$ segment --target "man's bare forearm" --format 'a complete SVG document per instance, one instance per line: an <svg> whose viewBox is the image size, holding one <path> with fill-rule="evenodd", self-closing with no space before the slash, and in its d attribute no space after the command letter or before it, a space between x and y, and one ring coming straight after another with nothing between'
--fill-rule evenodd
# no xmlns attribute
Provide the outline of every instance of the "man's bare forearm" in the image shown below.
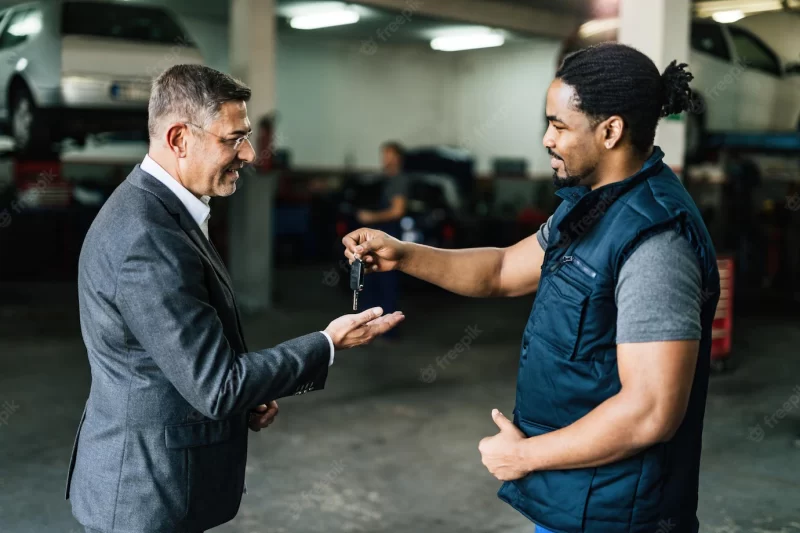
<svg viewBox="0 0 800 533"><path fill-rule="evenodd" d="M485 297L498 296L500 276L504 251L498 248L479 248L459 250L447 250L411 243L406 243L405 257L400 266L400 270L410 275L438 286L457 294L470 297Z"/></svg>
<svg viewBox="0 0 800 533"><path fill-rule="evenodd" d="M560 430L525 440L522 444L521 459L529 471L544 470L558 470L593 467L615 462L631 456L667 438L668 431L662 421L635 402L628 400L621 395L616 395L603 403L578 421Z"/></svg>

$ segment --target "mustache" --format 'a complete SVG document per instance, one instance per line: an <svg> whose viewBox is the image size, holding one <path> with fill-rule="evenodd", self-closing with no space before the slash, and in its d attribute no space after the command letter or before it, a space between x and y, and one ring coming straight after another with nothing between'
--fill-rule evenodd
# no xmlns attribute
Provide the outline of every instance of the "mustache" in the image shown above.
<svg viewBox="0 0 800 533"><path fill-rule="evenodd" d="M550 156L560 160L563 161L563 158L548 148L547 151Z"/></svg>

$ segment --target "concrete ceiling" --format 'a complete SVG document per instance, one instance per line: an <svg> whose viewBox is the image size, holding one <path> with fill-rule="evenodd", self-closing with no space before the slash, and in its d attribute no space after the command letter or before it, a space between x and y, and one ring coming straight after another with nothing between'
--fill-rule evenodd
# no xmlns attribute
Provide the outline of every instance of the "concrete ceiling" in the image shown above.
<svg viewBox="0 0 800 533"><path fill-rule="evenodd" d="M353 4L362 6L362 18L358 24L307 32L319 36L347 39L368 39L381 29L392 23L398 13L410 5L417 6L410 21L391 33L393 42L420 41L428 38L435 31L465 24L480 24L509 30L507 34L510 39L538 35L560 38L569 35L581 22L589 19L616 16L619 0L366 0L356 0ZM182 15L218 20L228 20L229 0L132 0L138 2L166 5ZM705 5L719 3L729 5L737 3L746 4L752 0L694 0L694 3ZM307 3L320 0L276 0L280 10L299 2ZM285 18L281 16L278 27L282 31L291 31ZM19 3L24 0L0 0L0 7ZM789 0L790 5L800 4L800 0Z"/></svg>

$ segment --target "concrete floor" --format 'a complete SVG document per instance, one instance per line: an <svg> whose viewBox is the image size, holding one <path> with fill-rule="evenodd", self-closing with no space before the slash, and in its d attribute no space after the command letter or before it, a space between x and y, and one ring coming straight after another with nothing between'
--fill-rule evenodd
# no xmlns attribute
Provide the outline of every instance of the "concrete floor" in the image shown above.
<svg viewBox="0 0 800 533"><path fill-rule="evenodd" d="M251 436L247 493L237 519L214 530L221 533L346 532L531 532L532 526L494 496L499 485L481 465L476 443L496 431L489 414L495 406L510 415L513 405L518 343L531 300L469 300L430 290L406 293L403 308L407 315L400 340L338 354L325 391L282 400L279 420L271 429ZM74 286L0 287L0 402L14 407L0 429L0 533L82 532L62 494L73 435L89 388L88 366L78 328ZM796 407L800 382L800 332L796 318L739 318L735 338L737 368L731 373L713 378L707 410L699 512L704 533L800 533L800 450L793 445L800 432L800 407ZM276 287L297 287L281 294L278 310L246 320L249 346L261 347L326 326L331 319L348 312L349 295L326 284L325 267L278 272ZM470 350L440 368L436 362L456 344L470 325L480 330ZM775 422L765 423L765 416L776 415ZM787 400L791 408L777 414Z"/></svg>

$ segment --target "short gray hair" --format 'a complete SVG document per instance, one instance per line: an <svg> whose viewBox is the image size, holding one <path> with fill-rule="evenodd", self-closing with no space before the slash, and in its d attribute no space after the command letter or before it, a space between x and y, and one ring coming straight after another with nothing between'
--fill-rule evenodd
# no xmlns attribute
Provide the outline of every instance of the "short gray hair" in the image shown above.
<svg viewBox="0 0 800 533"><path fill-rule="evenodd" d="M159 129L164 119L187 121L206 127L217 117L222 104L231 101L249 101L252 90L242 82L226 74L205 66L192 64L181 64L169 68L159 75L153 83L148 109L148 129L151 140L159 135Z"/></svg>

